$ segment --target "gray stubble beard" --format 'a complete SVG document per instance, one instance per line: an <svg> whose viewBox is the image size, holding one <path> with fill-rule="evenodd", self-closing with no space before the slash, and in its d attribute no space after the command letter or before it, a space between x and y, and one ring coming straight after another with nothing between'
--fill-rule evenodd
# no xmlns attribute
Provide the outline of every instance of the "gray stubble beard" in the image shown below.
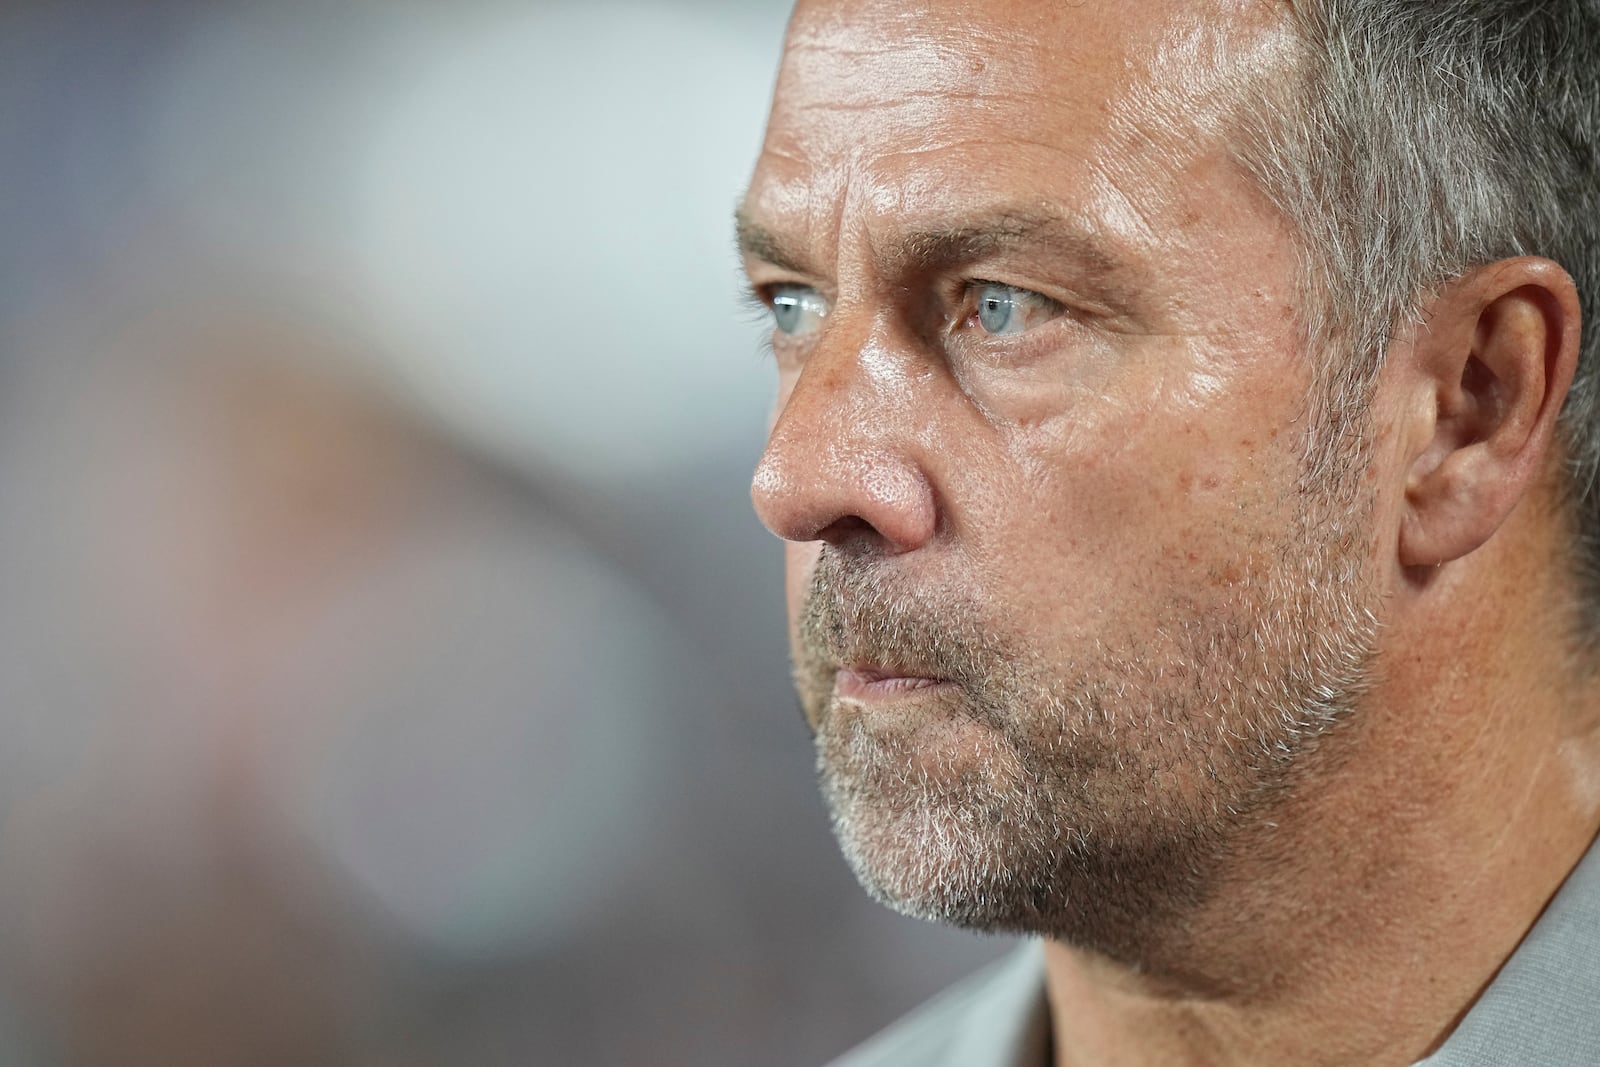
<svg viewBox="0 0 1600 1067"><path fill-rule="evenodd" d="M1323 546L1292 536L1272 567L1242 581L1226 604L1174 605L1165 648L1094 646L1073 665L1048 664L1012 646L974 600L906 589L880 559L828 548L819 562L802 613L795 681L816 732L819 779L843 853L868 893L899 912L975 930L1044 935L1138 966L1151 959L1161 941L1206 903L1245 827L1261 823L1316 761L1307 758L1347 721L1373 670L1377 624L1348 529L1319 529ZM954 683L929 709L972 736L972 745L931 760L914 721L874 722L872 710L834 698L834 666L849 654L867 661L896 663Z"/></svg>

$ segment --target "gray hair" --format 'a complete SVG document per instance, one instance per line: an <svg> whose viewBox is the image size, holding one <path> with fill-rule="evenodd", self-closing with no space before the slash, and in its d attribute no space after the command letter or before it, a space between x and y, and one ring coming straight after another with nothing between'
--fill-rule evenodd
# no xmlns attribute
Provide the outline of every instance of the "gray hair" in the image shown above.
<svg viewBox="0 0 1600 1067"><path fill-rule="evenodd" d="M1392 332L1417 312L1428 291L1478 265L1520 255L1544 256L1562 265L1574 279L1586 316L1597 317L1584 336L1579 368L1560 421L1571 508L1579 541L1575 562L1586 580L1591 634L1600 629L1600 52L1600 0L1290 0L1290 20L1304 48L1296 83L1261 105L1243 159L1299 234L1308 307L1305 324L1313 350L1344 355L1324 360L1310 418L1312 477L1343 484L1362 449L1345 443L1366 435L1366 403Z"/></svg>

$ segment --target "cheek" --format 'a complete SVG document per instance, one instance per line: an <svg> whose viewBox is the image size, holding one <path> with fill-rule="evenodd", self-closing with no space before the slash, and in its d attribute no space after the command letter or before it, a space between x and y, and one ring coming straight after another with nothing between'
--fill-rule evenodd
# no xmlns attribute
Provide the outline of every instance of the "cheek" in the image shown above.
<svg viewBox="0 0 1600 1067"><path fill-rule="evenodd" d="M1159 589L1185 599L1209 587L1235 585L1263 550L1277 546L1293 526L1294 488L1299 467L1294 435L1286 430L1298 408L1286 394L1269 402L1197 403L1193 391L1170 392L1157 389L1134 401L1105 402L1017 429L1008 442L1013 475L980 510L1010 518L979 535L989 543L975 555L1008 554L1017 570L1054 577L1041 584L1075 589L1109 608L1137 589ZM1015 588L1015 575L993 577ZM1262 394L1230 391L1226 396L1258 396Z"/></svg>

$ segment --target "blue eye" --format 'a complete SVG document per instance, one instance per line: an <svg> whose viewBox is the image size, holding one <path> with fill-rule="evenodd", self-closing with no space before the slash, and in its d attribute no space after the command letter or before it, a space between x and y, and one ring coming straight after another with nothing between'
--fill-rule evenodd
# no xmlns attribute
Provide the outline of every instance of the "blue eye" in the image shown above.
<svg viewBox="0 0 1600 1067"><path fill-rule="evenodd" d="M828 312L827 303L820 294L810 287L797 285L780 285L773 288L770 299L773 318L777 329L785 335L796 336L812 333L819 329Z"/></svg>
<svg viewBox="0 0 1600 1067"><path fill-rule="evenodd" d="M979 283L974 288L977 321L984 331L992 335L1010 335L1019 334L1059 314L1062 309L1060 304L1039 294L1012 286L992 283Z"/></svg>

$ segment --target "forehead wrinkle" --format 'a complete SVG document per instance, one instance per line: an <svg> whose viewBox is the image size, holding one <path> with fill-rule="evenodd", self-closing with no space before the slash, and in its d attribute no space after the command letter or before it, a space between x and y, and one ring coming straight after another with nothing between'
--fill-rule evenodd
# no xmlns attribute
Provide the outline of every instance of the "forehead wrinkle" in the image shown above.
<svg viewBox="0 0 1600 1067"><path fill-rule="evenodd" d="M1037 85L1056 59L1039 44L1018 48L1035 37L1018 38L1016 26L989 28L970 12L909 5L896 0L892 3L832 5L829 12L799 4L789 28L778 78L780 90L793 85L824 85L837 104L866 108L937 98L961 99L1011 96L1018 85ZM998 54L1007 58L1002 65L993 61Z"/></svg>
<svg viewBox="0 0 1600 1067"><path fill-rule="evenodd" d="M835 101L804 103L790 108L795 114L836 113L847 114L868 112L892 112L926 100L980 104L998 101L1012 103L1025 98L1023 94L1005 93L990 93L982 91L939 88L908 89L898 93L893 101L874 99L853 102Z"/></svg>

